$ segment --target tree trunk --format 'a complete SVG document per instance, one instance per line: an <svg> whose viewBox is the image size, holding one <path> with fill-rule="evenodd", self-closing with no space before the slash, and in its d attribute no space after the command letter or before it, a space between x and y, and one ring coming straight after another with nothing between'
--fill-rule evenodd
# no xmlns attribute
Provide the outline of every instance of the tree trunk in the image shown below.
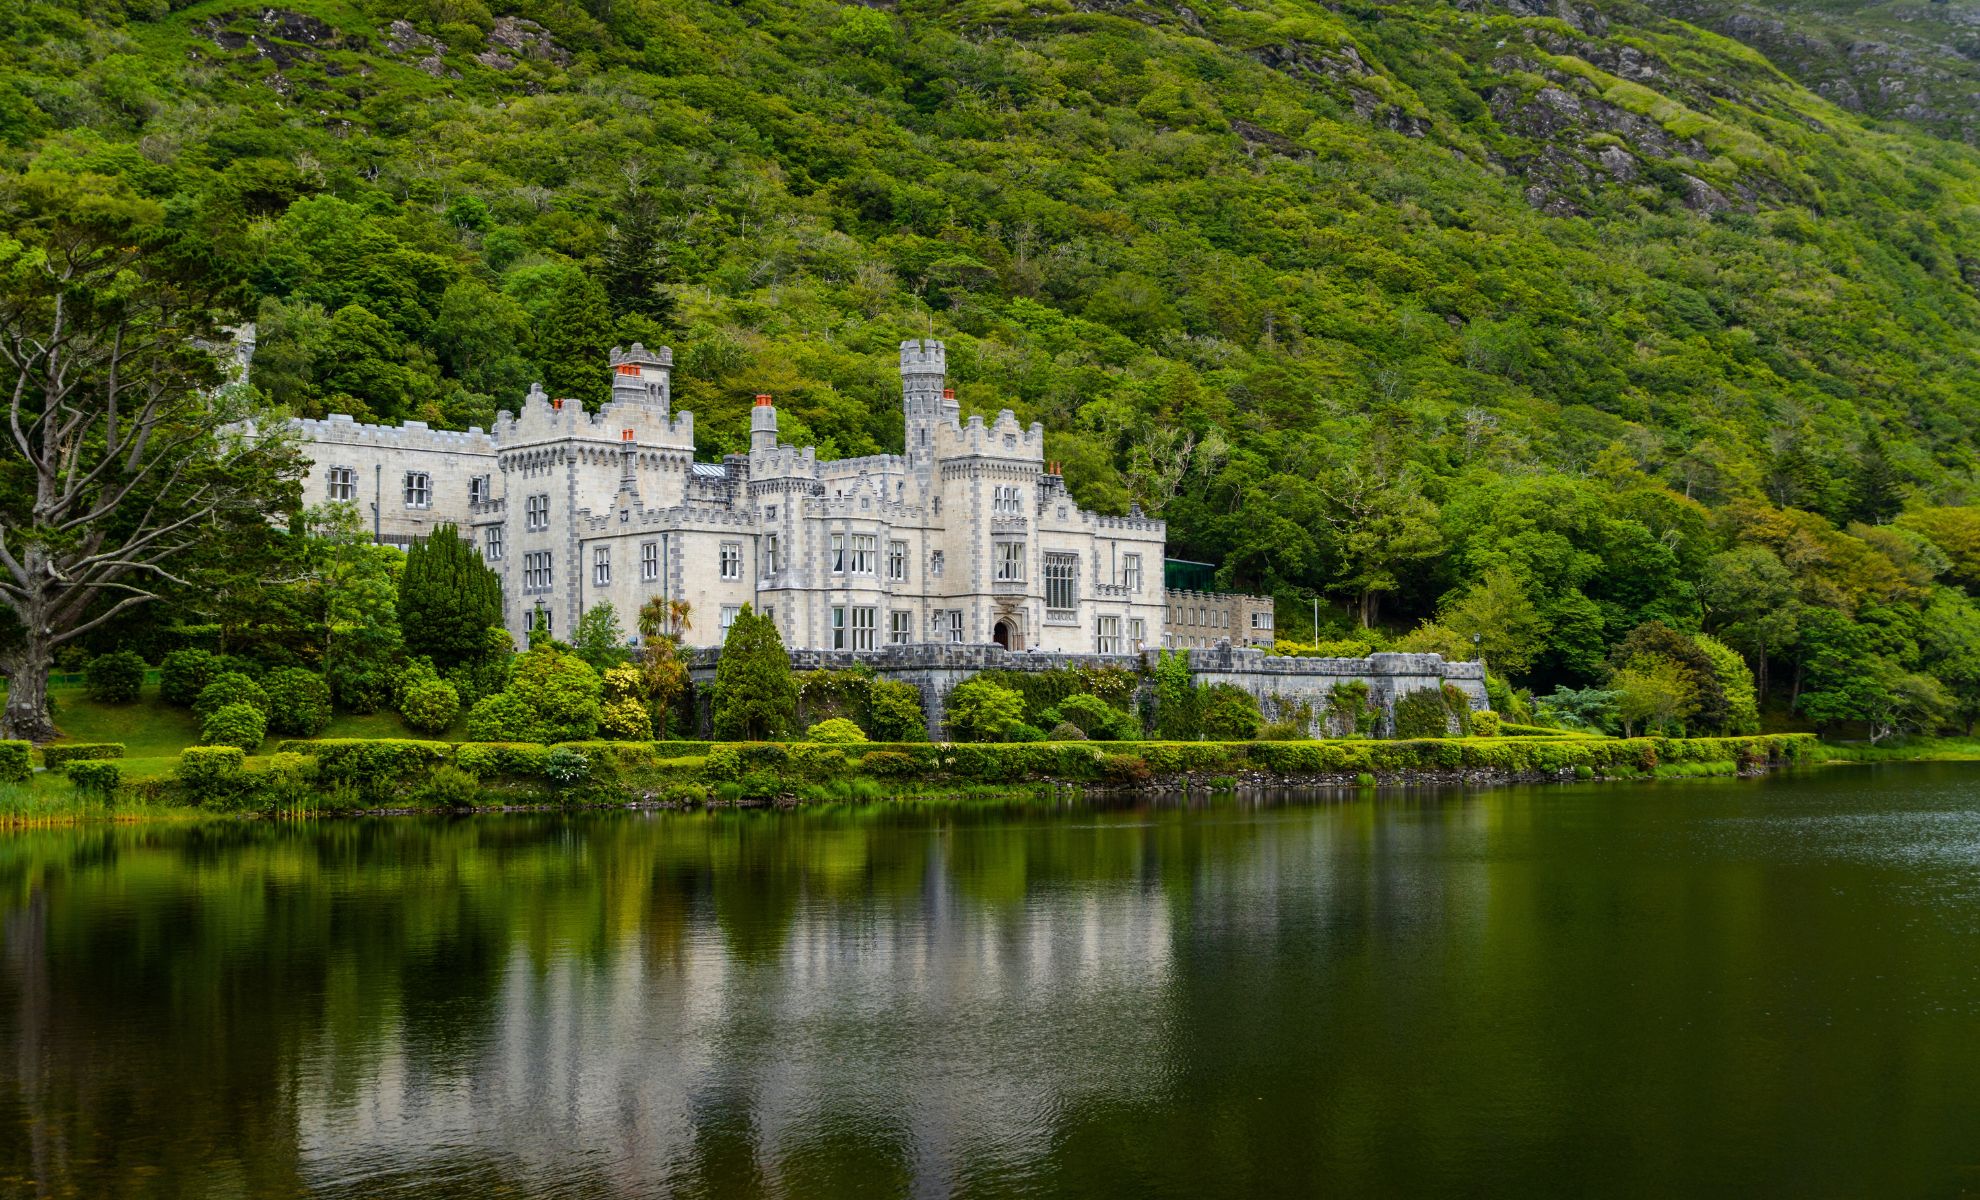
<svg viewBox="0 0 1980 1200"><path fill-rule="evenodd" d="M4 716L0 716L0 738L27 740L39 743L53 739L58 733L48 712L48 676L52 666L52 651L43 637L30 630L26 634L26 644L6 656L4 663L8 677L8 690Z"/></svg>

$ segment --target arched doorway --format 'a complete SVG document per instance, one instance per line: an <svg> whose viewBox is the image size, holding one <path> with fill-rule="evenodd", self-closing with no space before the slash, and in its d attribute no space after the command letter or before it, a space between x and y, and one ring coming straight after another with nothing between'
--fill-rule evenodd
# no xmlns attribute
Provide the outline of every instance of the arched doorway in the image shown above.
<svg viewBox="0 0 1980 1200"><path fill-rule="evenodd" d="M1013 628L1008 620L997 620L993 630L993 640L998 646L1007 650L1011 649L1014 635Z"/></svg>

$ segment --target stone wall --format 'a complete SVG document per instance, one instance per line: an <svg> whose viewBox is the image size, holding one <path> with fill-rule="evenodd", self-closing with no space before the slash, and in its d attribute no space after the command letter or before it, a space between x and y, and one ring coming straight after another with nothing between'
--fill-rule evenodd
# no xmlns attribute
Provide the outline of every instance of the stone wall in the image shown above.
<svg viewBox="0 0 1980 1200"><path fill-rule="evenodd" d="M1376 653L1364 658L1299 658L1270 656L1261 650L1221 644L1214 648L1185 651L1197 684L1231 683L1257 697L1268 720L1303 703L1313 712L1312 733L1319 736L1329 694L1337 683L1358 681L1368 685L1370 701L1381 709L1381 733L1390 732L1396 699L1412 692L1451 684L1464 694L1474 712L1490 708L1480 662L1449 662L1436 654ZM930 739L941 740L946 697L958 683L984 670L1045 671L1076 666L1153 667L1159 652L1119 656L1005 651L997 646L926 643L891 647L871 653L803 650L789 652L794 671L845 670L861 664L882 678L911 683L921 690ZM690 679L698 686L713 682L720 648L695 650L690 657Z"/></svg>

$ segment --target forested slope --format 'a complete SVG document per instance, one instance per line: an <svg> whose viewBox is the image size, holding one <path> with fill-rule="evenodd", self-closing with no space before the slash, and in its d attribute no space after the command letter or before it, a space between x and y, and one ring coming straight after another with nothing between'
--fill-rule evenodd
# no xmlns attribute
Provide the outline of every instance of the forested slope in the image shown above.
<svg viewBox="0 0 1980 1200"><path fill-rule="evenodd" d="M1800 692L1842 694L1841 663L1868 664L1884 704L1932 683L1927 707L1980 709L1980 515L1972 511L1980 404L1980 154L1917 129L1872 124L1799 85L1751 48L1634 3L1348 3L920 2L891 7L644 0L306 0L269 10L220 0L176 8L132 2L88 11L38 1L0 13L0 138L12 166L168 199L171 219L238 276L259 336L253 384L295 411L480 423L539 377L561 394L600 397L605 347L635 338L676 348L678 403L697 412L704 456L742 447L750 393L776 393L788 437L846 455L899 447L891 348L904 335L942 336L964 407L1042 420L1075 492L1102 510L1140 503L1169 519L1173 553L1221 562L1230 585L1278 591L1287 630L1312 589L1399 632L1444 610L1420 644L1479 631L1501 667L1545 685L1603 680L1618 642L1648 619L1718 631L1762 668L1794 669Z"/></svg>

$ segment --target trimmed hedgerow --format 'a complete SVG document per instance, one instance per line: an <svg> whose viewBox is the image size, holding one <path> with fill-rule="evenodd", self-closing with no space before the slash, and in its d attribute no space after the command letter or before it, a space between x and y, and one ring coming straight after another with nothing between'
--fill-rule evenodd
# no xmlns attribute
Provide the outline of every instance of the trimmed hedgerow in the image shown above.
<svg viewBox="0 0 1980 1200"><path fill-rule="evenodd" d="M95 760L76 760L66 764L65 773L77 793L86 798L107 804L113 802L122 782L122 772L115 762Z"/></svg>
<svg viewBox="0 0 1980 1200"><path fill-rule="evenodd" d="M182 750L175 774L187 800L193 804L217 807L233 807L242 790L245 753L237 746L193 746Z"/></svg>
<svg viewBox="0 0 1980 1200"><path fill-rule="evenodd" d="M44 765L52 770L75 761L120 759L126 756L126 747L120 743L68 743L45 745L41 751Z"/></svg>
<svg viewBox="0 0 1980 1200"><path fill-rule="evenodd" d="M0 782L22 782L31 778L33 771L31 757L32 743L24 740L0 740Z"/></svg>

